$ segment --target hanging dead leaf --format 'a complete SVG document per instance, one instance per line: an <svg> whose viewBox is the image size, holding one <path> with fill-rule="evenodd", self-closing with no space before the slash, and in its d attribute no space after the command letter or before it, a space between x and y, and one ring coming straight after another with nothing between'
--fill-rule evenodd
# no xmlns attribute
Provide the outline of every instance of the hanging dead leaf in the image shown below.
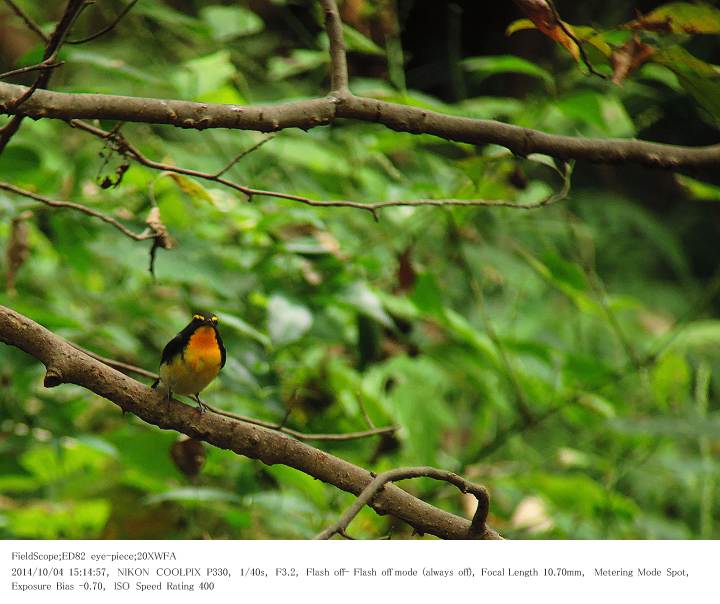
<svg viewBox="0 0 720 604"><path fill-rule="evenodd" d="M638 38L633 37L622 46L613 50L610 60L613 70L612 83L619 85L633 72L648 60L655 53L655 48L642 42Z"/></svg>
<svg viewBox="0 0 720 604"><path fill-rule="evenodd" d="M183 435L172 445L170 453L175 464L182 473L189 478L194 478L200 471L205 462L206 455L202 442Z"/></svg>
<svg viewBox="0 0 720 604"><path fill-rule="evenodd" d="M9 295L14 295L16 292L15 283L16 277L18 272L29 256L28 229L26 221L33 216L32 212L26 211L15 217L11 222L11 226L10 235L6 249L6 289Z"/></svg>

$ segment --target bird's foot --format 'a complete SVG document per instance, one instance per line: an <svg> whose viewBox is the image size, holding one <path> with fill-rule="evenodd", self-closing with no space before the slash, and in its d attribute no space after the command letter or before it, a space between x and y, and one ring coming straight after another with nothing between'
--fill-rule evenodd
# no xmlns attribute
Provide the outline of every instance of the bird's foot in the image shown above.
<svg viewBox="0 0 720 604"><path fill-rule="evenodd" d="M195 394L193 397L198 404L197 408L200 413L204 413L208 410L208 406L200 399L199 394Z"/></svg>

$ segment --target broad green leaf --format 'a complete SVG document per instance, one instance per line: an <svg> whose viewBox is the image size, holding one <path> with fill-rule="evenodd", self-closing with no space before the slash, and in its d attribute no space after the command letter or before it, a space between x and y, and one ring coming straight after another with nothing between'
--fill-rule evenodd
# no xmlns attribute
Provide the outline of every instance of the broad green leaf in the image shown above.
<svg viewBox="0 0 720 604"><path fill-rule="evenodd" d="M691 369L685 357L681 354L670 352L662 356L651 370L651 384L653 393L659 404L666 408L668 404L684 402L690 394L691 374Z"/></svg>
<svg viewBox="0 0 720 604"><path fill-rule="evenodd" d="M494 56L474 57L462 60L463 67L468 71L484 77L502 73L517 73L541 79L549 86L554 86L554 79L552 74L533 63L519 57L512 55L498 55Z"/></svg>
<svg viewBox="0 0 720 604"><path fill-rule="evenodd" d="M675 174L675 180L689 192L691 197L696 199L714 201L720 201L720 186L713 185L681 174Z"/></svg>
<svg viewBox="0 0 720 604"><path fill-rule="evenodd" d="M303 49L294 49L289 56L285 57L281 56L274 56L269 59L268 64L268 73L271 80L282 80L315 69L328 62L328 56L326 52L322 51Z"/></svg>
<svg viewBox="0 0 720 604"><path fill-rule="evenodd" d="M308 308L290 300L279 294L274 294L269 299L267 308L268 312L268 328L271 340L277 345L284 345L295 341L302 337L312 326L313 318Z"/></svg>
<svg viewBox="0 0 720 604"><path fill-rule="evenodd" d="M239 5L227 6L214 5L205 7L200 10L200 17L208 24L214 39L223 42L239 37L260 33L264 28L264 22L256 13L249 9Z"/></svg>
<svg viewBox="0 0 720 604"><path fill-rule="evenodd" d="M372 55L383 56L385 55L385 51L369 38L354 28L344 23L343 26L343 34L347 50L360 53Z"/></svg>
<svg viewBox="0 0 720 604"><path fill-rule="evenodd" d="M351 305L359 311L377 321L386 327L393 328L393 321L384 309L378 296L368 287L367 283L361 282L356 282L348 287L342 294L340 299Z"/></svg>
<svg viewBox="0 0 720 604"><path fill-rule="evenodd" d="M170 77L175 84L183 97L191 99L200 98L219 89L235 75L236 70L231 60L229 50L221 50L212 54L189 60Z"/></svg>
<svg viewBox="0 0 720 604"><path fill-rule="evenodd" d="M226 312L218 312L217 315L220 321L221 326L226 325L241 334L255 340L262 345L266 347L271 347L271 342L270 338L237 316Z"/></svg>

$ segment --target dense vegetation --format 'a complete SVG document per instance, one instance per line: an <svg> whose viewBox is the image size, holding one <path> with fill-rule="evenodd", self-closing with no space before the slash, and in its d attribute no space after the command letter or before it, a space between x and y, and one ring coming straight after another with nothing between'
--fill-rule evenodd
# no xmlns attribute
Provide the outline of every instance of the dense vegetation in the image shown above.
<svg viewBox="0 0 720 604"><path fill-rule="evenodd" d="M226 368L203 396L214 407L276 422L292 407L286 425L308 433L366 430L366 412L376 426L400 425L396 436L317 445L374 471L425 464L447 469L487 486L492 496L490 524L509 538L719 538L720 497L717 474L720 421L715 373L719 366L717 208L720 192L717 169L685 173L576 163L570 198L537 210L478 207L389 207L374 215L351 208L319 208L271 198L247 198L215 183L152 170L121 158L111 147L59 120L26 121L0 157L0 181L101 210L140 232L149 209L156 203L176 246L156 251L155 278L148 272L148 242L136 242L92 217L0 191L0 242L9 250L25 229L30 253L0 295L0 301L86 349L155 371L164 345L198 309L217 312L229 357ZM0 348L0 535L7 538L308 538L330 524L354 497L283 465L269 466L208 446L200 474L170 455L178 434L147 425L80 387L42 388L43 366L14 348ZM483 19L474 3L439 4L449 24L464 4L480 32L448 26L448 51L425 63L416 24L426 2L345 2L352 89L357 93L456 115L495 119L558 134L649 139L692 146L718 141L720 94L720 11L695 3L709 32L672 27L640 30L656 54L618 84L589 74L586 64L534 29L499 35L519 14L507 6ZM51 87L56 90L247 104L316 97L327 90L327 43L320 11L312 1L205 2L189 0L141 0L111 32L84 45L64 45ZM502 199L524 204L538 202L562 186L557 164L547 156L515 157L500 147L461 144L349 121L326 128L282 131L233 165L225 176L243 184L325 200ZM252 132L125 124L121 132L149 158L211 173L268 136ZM597 32L582 31L594 69L611 76L608 49L622 46L634 33L616 26L637 17L630 2L556 3L567 22L596 26ZM1 72L39 62L43 45L0 3ZM402 486L432 504L469 517L471 502L450 485L417 479ZM409 527L365 509L350 528L354 537L410 536ZM98 30L117 13L116 3L99 1L82 13L71 37L78 38ZM60 8L29 1L17 2L48 32ZM494 47L477 42L483 31ZM11 81L32 83L30 73Z"/></svg>

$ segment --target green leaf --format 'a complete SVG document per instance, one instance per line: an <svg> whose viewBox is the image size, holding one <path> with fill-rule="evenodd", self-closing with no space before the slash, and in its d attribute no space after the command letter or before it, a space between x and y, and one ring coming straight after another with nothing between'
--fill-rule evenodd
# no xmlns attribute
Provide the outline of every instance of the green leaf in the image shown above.
<svg viewBox="0 0 720 604"><path fill-rule="evenodd" d="M478 74L483 77L488 77L492 75L504 73L517 73L541 79L549 86L554 86L554 79L552 74L533 63L519 57L512 55L498 55L494 56L474 57L462 60L462 66L468 71L472 73Z"/></svg>
<svg viewBox="0 0 720 604"><path fill-rule="evenodd" d="M315 69L328 62L328 56L326 52L322 51L303 49L294 49L288 57L276 56L271 57L268 62L268 73L271 80L283 80L296 75Z"/></svg>
<svg viewBox="0 0 720 604"><path fill-rule="evenodd" d="M372 55L383 56L385 55L385 51L374 42L363 34L347 24L343 24L343 33L346 47L349 51Z"/></svg>
<svg viewBox="0 0 720 604"><path fill-rule="evenodd" d="M720 351L720 320L705 320L692 322L680 327L678 335L670 342L669 347L675 350L683 351L716 350Z"/></svg>
<svg viewBox="0 0 720 604"><path fill-rule="evenodd" d="M689 395L691 379L691 369L685 357L681 354L670 352L662 356L651 370L651 385L654 396L660 405L665 408L672 403L683 402Z"/></svg>
<svg viewBox="0 0 720 604"><path fill-rule="evenodd" d="M692 198L701 200L716 201L720 201L720 186L712 185L681 174L675 174L675 180L686 189Z"/></svg>
<svg viewBox="0 0 720 604"><path fill-rule="evenodd" d="M33 149L26 146L16 145L12 145L3 151L2 161L0 163L0 175L4 178L16 178L25 174L30 174L40 169L42 160L39 154Z"/></svg>
<svg viewBox="0 0 720 604"><path fill-rule="evenodd" d="M171 76L181 95L186 98L202 97L219 89L235 75L236 70L231 60L229 50L221 50L214 53L188 61Z"/></svg>
<svg viewBox="0 0 720 604"><path fill-rule="evenodd" d="M222 325L226 325L239 333L256 341L267 348L271 347L271 341L269 337L253 327L242 319L229 313L223 312L218 312L217 315Z"/></svg>
<svg viewBox="0 0 720 604"><path fill-rule="evenodd" d="M279 294L275 294L270 297L268 304L268 328L271 340L278 345L284 345L300 339L311 327L313 320L312 313L304 306L294 302Z"/></svg>
<svg viewBox="0 0 720 604"><path fill-rule="evenodd" d="M362 313L368 316L389 328L393 327L393 321L384 309L379 298L368 286L366 282L356 282L348 287L342 294L340 299L347 303Z"/></svg>
<svg viewBox="0 0 720 604"><path fill-rule="evenodd" d="M261 32L264 28L264 22L256 13L242 6L226 6L214 5L200 9L200 16L208 25L214 39L223 42L239 37L252 35Z"/></svg>
<svg viewBox="0 0 720 604"><path fill-rule="evenodd" d="M49 539L81 539L96 538L106 523L110 513L110 503L104 500L87 500L78 502L31 503L7 512L7 528L16 538Z"/></svg>
<svg viewBox="0 0 720 604"><path fill-rule="evenodd" d="M209 487L184 487L173 489L147 497L145 501L146 505L152 505L163 502L170 501L189 503L209 503L220 502L239 503L243 500L237 494L221 489Z"/></svg>

